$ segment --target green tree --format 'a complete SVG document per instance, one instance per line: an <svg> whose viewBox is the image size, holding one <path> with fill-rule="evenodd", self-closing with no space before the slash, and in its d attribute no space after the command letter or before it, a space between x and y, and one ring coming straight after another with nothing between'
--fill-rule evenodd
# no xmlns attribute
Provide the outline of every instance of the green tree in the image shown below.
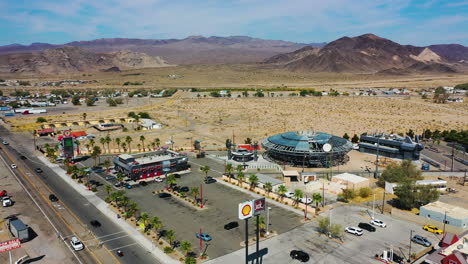
<svg viewBox="0 0 468 264"><path fill-rule="evenodd" d="M105 138L105 142L107 145L108 153L111 153L110 146L110 142L111 144L112 140L110 136L106 136Z"/></svg>
<svg viewBox="0 0 468 264"><path fill-rule="evenodd" d="M86 121L87 115L87 113L83 113L82 116L84 121Z"/></svg>
<svg viewBox="0 0 468 264"><path fill-rule="evenodd" d="M176 181L175 175L172 174L168 175L167 180L167 182L166 180L167 184L171 185L176 184L177 180Z"/></svg>
<svg viewBox="0 0 468 264"><path fill-rule="evenodd" d="M356 193L354 189L353 189L345 188L347 189L343 189L342 192L343 197L347 200L354 199L356 197Z"/></svg>
<svg viewBox="0 0 468 264"><path fill-rule="evenodd" d="M200 172L201 170L204 174L205 172L205 180L207 179L208 175L208 174L211 169L209 166L205 165L206 166L201 166L200 168Z"/></svg>
<svg viewBox="0 0 468 264"><path fill-rule="evenodd" d="M109 106L113 107L117 106L117 102L113 99L112 98L108 98L106 101L106 104L107 102Z"/></svg>
<svg viewBox="0 0 468 264"><path fill-rule="evenodd" d="M435 187L428 185L416 185L414 180L408 179L398 184L394 189L395 194L398 198L398 203L400 208L409 210L413 208L419 208L419 207L434 201L438 200L440 194Z"/></svg>
<svg viewBox="0 0 468 264"><path fill-rule="evenodd" d="M114 139L115 142L117 146L118 150L119 154L120 153L120 149L121 139L118 137Z"/></svg>
<svg viewBox="0 0 468 264"><path fill-rule="evenodd" d="M141 134L140 138L139 138L142 143L143 151L144 153L145 151L145 147L144 142L146 138L142 135Z"/></svg>
<svg viewBox="0 0 468 264"><path fill-rule="evenodd" d="M232 143L230 139L226 139L225 144L226 148L229 149L232 147Z"/></svg>
<svg viewBox="0 0 468 264"><path fill-rule="evenodd" d="M109 159L105 159L107 160L104 160L103 165L106 169L106 173L110 172L109 171L109 167L111 166L111 163Z"/></svg>
<svg viewBox="0 0 468 264"><path fill-rule="evenodd" d="M104 186L104 188L108 195L109 196L112 191L112 189L111 185L107 184Z"/></svg>
<svg viewBox="0 0 468 264"><path fill-rule="evenodd" d="M344 133L343 138L347 140L351 139L350 138L348 134L346 133Z"/></svg>
<svg viewBox="0 0 468 264"><path fill-rule="evenodd" d="M233 176L234 168L232 163L227 163L225 167L225 172L229 178L229 181Z"/></svg>
<svg viewBox="0 0 468 264"><path fill-rule="evenodd" d="M258 217L258 221L257 218L256 216L254 219L254 225L256 228L257 224L257 220L259 225L260 234L263 235L265 234L266 229L265 218L262 216Z"/></svg>
<svg viewBox="0 0 468 264"><path fill-rule="evenodd" d="M95 102L95 97L93 96L88 97L85 101L86 105L89 106L93 106Z"/></svg>
<svg viewBox="0 0 468 264"><path fill-rule="evenodd" d="M197 260L193 257L189 256L190 257L187 257L184 259L184 263L187 264L196 264L197 262Z"/></svg>
<svg viewBox="0 0 468 264"><path fill-rule="evenodd" d="M191 187L190 190L190 194L193 196L194 200L195 202L199 193L199 188L197 187Z"/></svg>
<svg viewBox="0 0 468 264"><path fill-rule="evenodd" d="M318 226L318 231L323 234L328 234L330 230L330 221L329 217L325 217L321 216L317 218Z"/></svg>
<svg viewBox="0 0 468 264"><path fill-rule="evenodd" d="M116 179L120 184L123 180L125 175L121 172L118 172L116 176Z"/></svg>
<svg viewBox="0 0 468 264"><path fill-rule="evenodd" d="M153 229L157 232L163 227L162 221L156 216L155 215L152 219L151 217L151 225Z"/></svg>
<svg viewBox="0 0 468 264"><path fill-rule="evenodd" d="M249 178L250 188L253 189L256 187L259 181L259 179L257 175L255 174L250 174Z"/></svg>
<svg viewBox="0 0 468 264"><path fill-rule="evenodd" d="M304 195L303 191L299 189L295 189L294 192L293 196L295 200L296 204L298 204L300 199L304 197Z"/></svg>
<svg viewBox="0 0 468 264"><path fill-rule="evenodd" d="M186 241L182 241L181 244L180 248L182 252L183 252L185 256L192 250L192 244L190 242Z"/></svg>
<svg viewBox="0 0 468 264"><path fill-rule="evenodd" d="M169 241L169 244L172 245L173 245L174 240L176 239L175 234L175 232L171 229L170 229L166 231L166 237Z"/></svg>
<svg viewBox="0 0 468 264"><path fill-rule="evenodd" d="M128 144L129 152L131 152L131 148L130 143L134 140L129 136L128 135L125 139L125 142Z"/></svg>
<svg viewBox="0 0 468 264"><path fill-rule="evenodd" d="M95 144L95 143L94 139L90 139L89 142L89 143L91 146L91 148L93 148Z"/></svg>
<svg viewBox="0 0 468 264"><path fill-rule="evenodd" d="M447 100L449 96L446 91L445 88L441 87L437 87L434 94L434 98L433 99L435 103L446 103Z"/></svg>
<svg viewBox="0 0 468 264"><path fill-rule="evenodd" d="M403 181L407 179L418 180L422 179L421 173L420 169L415 166L410 160L405 160L398 164L392 164L388 165L386 169L382 172L376 184L380 187L384 187L386 182L394 183L398 183Z"/></svg>
<svg viewBox="0 0 468 264"><path fill-rule="evenodd" d="M316 203L316 207L318 207L318 202L319 204L322 200L322 197L320 193L313 193L312 197L312 201Z"/></svg>
<svg viewBox="0 0 468 264"><path fill-rule="evenodd" d="M149 223L150 219L149 215L147 214L149 213L144 212L142 213L141 214L139 220L139 222L144 224L145 228L145 231L148 223Z"/></svg>
<svg viewBox="0 0 468 264"><path fill-rule="evenodd" d="M413 139L415 134L413 130L411 129L410 128L406 134L408 136L412 139Z"/></svg>
<svg viewBox="0 0 468 264"><path fill-rule="evenodd" d="M358 192L359 192L359 196L363 198L367 198L368 197L372 194L372 189L371 189L368 187L364 187L360 188Z"/></svg>
<svg viewBox="0 0 468 264"><path fill-rule="evenodd" d="M105 138L100 138L99 141L101 145L102 143L102 149L105 153L105 145L106 141Z"/></svg>
<svg viewBox="0 0 468 264"><path fill-rule="evenodd" d="M239 171L237 176L239 183L240 186L242 186L242 184L245 180L245 175L243 171Z"/></svg>
<svg viewBox="0 0 468 264"><path fill-rule="evenodd" d="M80 100L80 95L74 95L71 100L72 104L75 105L81 105Z"/></svg>
<svg viewBox="0 0 468 264"><path fill-rule="evenodd" d="M280 185L278 188L278 193L281 197L281 200L283 200L285 194L288 190L287 189L284 185Z"/></svg>
<svg viewBox="0 0 468 264"><path fill-rule="evenodd" d="M99 158L102 153L101 148L98 146L94 146L92 151L91 156L93 158L94 162L94 167L95 167L98 165L96 164L97 158Z"/></svg>
<svg viewBox="0 0 468 264"><path fill-rule="evenodd" d="M339 224L332 224L329 231L331 236L334 237L342 237L343 233L343 226L342 226Z"/></svg>
<svg viewBox="0 0 468 264"><path fill-rule="evenodd" d="M154 141L158 148L160 147L160 139L159 138L155 138L155 141Z"/></svg>
<svg viewBox="0 0 468 264"><path fill-rule="evenodd" d="M246 144L252 144L252 139L248 137L247 137L244 142Z"/></svg>
<svg viewBox="0 0 468 264"><path fill-rule="evenodd" d="M358 143L359 142L359 138L355 133L351 140L352 143Z"/></svg>
<svg viewBox="0 0 468 264"><path fill-rule="evenodd" d="M268 194L272 191L273 187L271 182L266 182L264 186L264 188L267 194L268 197L270 195Z"/></svg>
<svg viewBox="0 0 468 264"><path fill-rule="evenodd" d="M126 218L133 216L131 215L136 215L139 210L139 209L138 205L134 202L131 202L128 207L128 209L125 215L125 219L128 219Z"/></svg>

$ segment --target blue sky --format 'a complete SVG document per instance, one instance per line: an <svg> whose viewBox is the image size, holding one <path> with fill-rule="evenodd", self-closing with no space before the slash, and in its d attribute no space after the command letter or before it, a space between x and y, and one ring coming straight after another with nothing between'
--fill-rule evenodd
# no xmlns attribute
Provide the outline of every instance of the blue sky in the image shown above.
<svg viewBox="0 0 468 264"><path fill-rule="evenodd" d="M118 37L129 38L184 38L191 35L216 36L245 35L268 39L278 39L305 43L316 42L329 42L341 37L372 33L403 44L424 45L447 43L457 43L468 46L468 0L307 0L0 0L0 46L14 43L27 44L34 42L43 42L59 44L77 40L87 40Z"/></svg>

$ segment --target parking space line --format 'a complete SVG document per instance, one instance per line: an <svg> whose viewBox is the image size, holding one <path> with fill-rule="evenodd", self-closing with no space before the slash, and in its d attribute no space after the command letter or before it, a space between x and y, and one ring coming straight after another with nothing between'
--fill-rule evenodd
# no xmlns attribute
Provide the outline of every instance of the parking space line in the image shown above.
<svg viewBox="0 0 468 264"><path fill-rule="evenodd" d="M109 249L109 251L113 251L128 247L135 245L138 245L138 243L133 243L131 244L130 244L120 247L112 249Z"/></svg>

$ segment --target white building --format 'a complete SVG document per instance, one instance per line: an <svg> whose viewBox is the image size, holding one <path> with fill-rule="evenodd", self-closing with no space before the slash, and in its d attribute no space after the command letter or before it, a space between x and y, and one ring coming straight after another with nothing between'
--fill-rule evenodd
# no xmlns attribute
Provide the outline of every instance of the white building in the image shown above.
<svg viewBox="0 0 468 264"><path fill-rule="evenodd" d="M147 119L144 118L140 119L140 124L139 124L142 128L143 129L147 130L156 129L161 129L163 127L162 124L156 122L150 119Z"/></svg>

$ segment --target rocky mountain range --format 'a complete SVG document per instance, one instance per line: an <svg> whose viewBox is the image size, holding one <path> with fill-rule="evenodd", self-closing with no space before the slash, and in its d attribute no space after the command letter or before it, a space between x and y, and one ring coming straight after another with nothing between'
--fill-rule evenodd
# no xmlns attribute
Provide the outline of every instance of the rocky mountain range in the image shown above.
<svg viewBox="0 0 468 264"><path fill-rule="evenodd" d="M335 72L375 73L394 74L407 74L417 72L438 72L453 73L461 71L466 71L468 67L468 48L460 45L435 45L427 47L419 47L408 45L401 45L388 39L382 38L372 34L366 34L355 37L344 37L329 43L321 48L305 47L290 53L280 54L271 57L263 61L263 64L277 65L279 67L294 71Z"/></svg>
<svg viewBox="0 0 468 264"><path fill-rule="evenodd" d="M9 54L0 56L0 73L42 74L60 74L82 72L107 71L118 71L128 69L155 67L164 67L171 66L159 57L150 56L144 53L132 51L127 51L123 50L115 52L105 53L96 53L83 48L66 46L63 47L28 53L21 53Z"/></svg>
<svg viewBox="0 0 468 264"><path fill-rule="evenodd" d="M326 45L322 43L303 44L278 40L268 40L244 36L216 37L191 36L183 39L134 39L120 38L100 39L88 41L77 41L68 43L61 45L53 45L45 43L34 43L30 45L23 45L15 44L4 46L0 46L0 54L6 54L30 52L66 46L79 47L95 52L112 52L124 50L143 52L151 56L160 56L172 64L202 64L225 63L255 63L277 54L290 52L311 44L318 47Z"/></svg>

